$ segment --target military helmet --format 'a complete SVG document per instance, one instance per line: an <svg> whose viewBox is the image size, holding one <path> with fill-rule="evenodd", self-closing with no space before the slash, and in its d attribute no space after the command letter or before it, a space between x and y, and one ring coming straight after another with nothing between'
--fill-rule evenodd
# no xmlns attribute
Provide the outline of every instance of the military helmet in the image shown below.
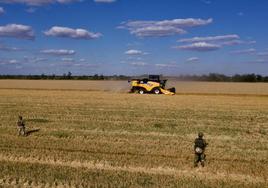
<svg viewBox="0 0 268 188"><path fill-rule="evenodd" d="M198 137L203 137L205 135L201 132L199 132L198 135Z"/></svg>

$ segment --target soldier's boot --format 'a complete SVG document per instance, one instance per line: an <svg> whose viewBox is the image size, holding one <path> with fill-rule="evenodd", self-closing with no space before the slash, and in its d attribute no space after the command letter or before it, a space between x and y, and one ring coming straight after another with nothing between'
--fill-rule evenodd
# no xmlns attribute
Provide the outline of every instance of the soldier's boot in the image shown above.
<svg viewBox="0 0 268 188"><path fill-rule="evenodd" d="M22 131L20 127L18 130L18 136L21 136L21 133Z"/></svg>
<svg viewBox="0 0 268 188"><path fill-rule="evenodd" d="M22 135L25 136L26 136L26 134L25 127L23 127L22 131Z"/></svg>
<svg viewBox="0 0 268 188"><path fill-rule="evenodd" d="M204 167L205 165L205 161L203 159L201 162L201 166Z"/></svg>
<svg viewBox="0 0 268 188"><path fill-rule="evenodd" d="M18 135L19 136L26 136L26 134L25 127L21 127L23 128L19 128Z"/></svg>
<svg viewBox="0 0 268 188"><path fill-rule="evenodd" d="M194 167L198 167L199 157L199 156L195 154L194 163Z"/></svg>

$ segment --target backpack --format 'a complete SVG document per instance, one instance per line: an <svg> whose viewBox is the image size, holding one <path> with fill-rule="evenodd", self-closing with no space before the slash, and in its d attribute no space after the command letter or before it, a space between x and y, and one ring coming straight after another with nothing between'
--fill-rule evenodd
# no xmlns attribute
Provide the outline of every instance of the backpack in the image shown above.
<svg viewBox="0 0 268 188"><path fill-rule="evenodd" d="M203 153L203 149L199 147L196 147L195 149L195 153L198 154L202 154Z"/></svg>
<svg viewBox="0 0 268 188"><path fill-rule="evenodd" d="M195 153L200 154L202 154L206 146L203 139L197 138L195 141L195 146L194 144L195 152Z"/></svg>
<svg viewBox="0 0 268 188"><path fill-rule="evenodd" d="M23 121L20 121L20 119L17 123L18 126L25 126Z"/></svg>

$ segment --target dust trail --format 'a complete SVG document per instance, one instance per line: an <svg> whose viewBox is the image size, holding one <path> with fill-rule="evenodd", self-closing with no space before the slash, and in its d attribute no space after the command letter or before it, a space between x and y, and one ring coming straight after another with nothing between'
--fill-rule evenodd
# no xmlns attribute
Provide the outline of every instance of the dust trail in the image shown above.
<svg viewBox="0 0 268 188"><path fill-rule="evenodd" d="M207 168L201 169L188 169L182 170L174 168L158 166L156 167L150 168L135 166L114 166L110 164L106 161L89 161L85 162L77 161L64 161L46 158L37 159L30 157L24 158L26 157L7 156L0 154L0 161L14 162L25 163L38 164L51 165L67 167L78 168L85 168L91 170L95 170L118 171L122 171L132 173L143 173L157 175L171 175L176 177L180 177L199 178L209 180L228 180L237 181L245 183L267 183L267 178L258 177L242 174L232 174L228 173L220 172L215 173L207 171Z"/></svg>
<svg viewBox="0 0 268 188"><path fill-rule="evenodd" d="M121 92L125 92L129 91L130 87L130 85L127 80L120 81L104 80L96 81L92 80L92 81L70 80L17 80L0 80L0 89L26 89L47 90L70 90L101 91Z"/></svg>

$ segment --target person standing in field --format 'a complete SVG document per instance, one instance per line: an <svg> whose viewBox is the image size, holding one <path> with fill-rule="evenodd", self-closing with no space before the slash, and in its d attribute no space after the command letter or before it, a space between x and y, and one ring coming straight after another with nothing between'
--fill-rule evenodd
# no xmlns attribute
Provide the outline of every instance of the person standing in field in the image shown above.
<svg viewBox="0 0 268 188"><path fill-rule="evenodd" d="M26 136L25 125L24 121L22 117L23 116L19 116L17 123L18 129L18 133L19 137L21 134L22 136Z"/></svg>
<svg viewBox="0 0 268 188"><path fill-rule="evenodd" d="M194 144L195 159L194 160L194 167L197 167L199 162L201 163L202 167L204 167L205 163L205 159L206 157L205 152L205 148L206 148L208 144L203 137L204 136L202 132L199 132L198 134L198 138L195 139Z"/></svg>

